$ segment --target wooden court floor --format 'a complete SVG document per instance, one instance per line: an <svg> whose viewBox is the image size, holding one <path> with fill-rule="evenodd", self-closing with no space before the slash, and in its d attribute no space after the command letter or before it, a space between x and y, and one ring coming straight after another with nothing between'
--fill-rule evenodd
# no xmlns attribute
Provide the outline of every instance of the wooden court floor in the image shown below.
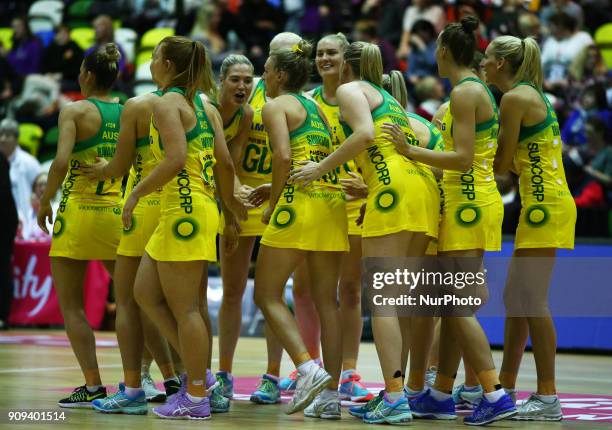
<svg viewBox="0 0 612 430"><path fill-rule="evenodd" d="M7 424L6 415L9 410L22 409L55 409L57 400L82 383L82 376L70 347L3 343L0 346L0 378L2 389L0 393L0 428L31 429L47 428L92 429L189 429L205 427L219 429L350 429L363 429L365 425L349 415L343 407L343 420L332 422L306 418L301 414L285 415L281 405L265 406L254 405L247 401L234 400L229 414L215 414L209 421L172 421L159 419L151 413L147 416L106 415L88 410L66 410L67 421L63 424ZM612 429L612 357L562 354L557 359L558 388L560 393L570 393L576 396L566 396L573 407L580 407L580 401L592 409L584 413L585 419L579 421L569 420L558 423L524 423L505 421L495 424L493 428L515 429ZM266 363L264 339L243 337L239 342L234 367L235 377L256 377L264 371ZM374 344L362 343L358 368L367 386L380 387L382 381ZM107 385L116 385L122 376L120 356L117 347L98 348L98 355L103 381ZM518 390L530 391L535 389L535 371L532 354L527 353L518 383ZM460 419L454 422L416 421L410 427L417 429L450 428L465 428ZM2 332L2 335L64 335L59 331L20 331ZM99 341L115 341L112 332L95 335ZM285 376L293 369L288 358L284 357L282 371ZM159 382L160 374L153 364L152 375ZM494 356L497 366L501 361L501 352L495 351ZM564 407L564 414L576 412ZM218 363L215 355L214 366Z"/></svg>

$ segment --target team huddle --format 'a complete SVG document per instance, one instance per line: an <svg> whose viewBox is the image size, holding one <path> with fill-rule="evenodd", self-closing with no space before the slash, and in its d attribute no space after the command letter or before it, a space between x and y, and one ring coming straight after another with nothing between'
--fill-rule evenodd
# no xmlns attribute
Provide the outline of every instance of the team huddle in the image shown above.
<svg viewBox="0 0 612 430"><path fill-rule="evenodd" d="M105 413L147 414L148 410L141 369L144 354L155 359L164 379L163 405L151 409L160 418L200 420L229 410L233 391L232 363L241 325L241 304L256 238L260 237L255 273L254 301L265 316L268 367L250 401L261 404L280 403L281 391L294 392L285 412L323 419L341 419L341 399L363 402L348 413L370 424L407 424L414 418L454 420L460 407L474 410L463 423L482 426L501 419L562 420L555 384L555 330L546 301L556 248L573 248L576 210L561 163L561 140L555 112L543 93L539 48L534 40L503 36L492 41L484 55L477 53L474 32L479 22L470 16L447 26L438 38L436 54L440 78L448 78L453 87L449 102L441 107L431 122L406 111L407 97L403 76L398 71L384 76L379 47L366 42L350 42L341 34L324 36L316 45L315 63L323 85L303 93L311 72L312 44L292 33L279 33L272 41L262 78L254 78L252 63L243 55L230 55L222 63L218 88L204 45L176 35L162 40L154 51L150 70L159 90L116 104L109 93L118 75L119 52L113 43L85 57L78 80L85 99L66 106L60 114L58 152L52 164L38 219L42 230L52 220L51 268L68 336L86 382L58 404L62 407L90 407ZM356 370L361 329L361 257L471 257L482 264L483 251L500 251L503 205L494 176L510 171L518 175L522 208L504 297L537 304L541 313L507 317L502 368L496 371L487 337L475 317L372 316L372 328L385 386L376 397L365 389ZM117 392L108 396L100 377L93 333L85 318L81 288L88 260L101 260L113 277L117 307L116 329L125 377ZM206 299L207 267L219 254L224 293L219 314L219 370L212 374L212 334ZM530 335L537 367L537 391L517 409L515 387L522 355ZM524 257L550 257L538 266L538 284L513 276L533 260ZM296 369L289 378L279 378L282 350L287 351ZM294 316L284 301L284 287L293 274ZM50 201L61 187L61 201L54 219ZM466 381L455 387L455 378L463 358ZM487 85L495 85L503 94L499 107Z"/></svg>

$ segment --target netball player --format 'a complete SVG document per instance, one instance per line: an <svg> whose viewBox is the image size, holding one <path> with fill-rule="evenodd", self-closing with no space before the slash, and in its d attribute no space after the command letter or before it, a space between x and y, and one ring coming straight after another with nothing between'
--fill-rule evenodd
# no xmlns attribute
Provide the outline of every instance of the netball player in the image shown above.
<svg viewBox="0 0 612 430"><path fill-rule="evenodd" d="M60 113L57 155L51 165L46 189L41 201L37 224L47 233L46 220L52 221L53 216L50 201L62 185L61 201L54 222L50 254L52 274L67 334L84 376L85 384L75 389L71 395L59 401L58 406L72 408L90 408L92 400L106 398L106 389L102 384L96 356L94 335L85 316L82 288L88 261L101 260L109 273L113 273L116 250L121 234L121 180L98 181L87 178L81 171L81 165L95 163L96 157L111 158L114 154L119 133L119 123L122 106L112 101L110 90L117 78L120 55L115 44L107 44L85 57L80 69L79 84L86 99L68 104Z"/></svg>
<svg viewBox="0 0 612 430"><path fill-rule="evenodd" d="M385 139L381 128L384 123L394 121L400 124L403 132L416 141L403 107L389 94L380 87L382 79L382 60L378 46L356 41L345 52L342 73L342 83L336 94L342 116L350 135L340 147L320 163L308 162L292 175L292 182L305 185L322 176L326 172L354 158L368 187L368 198L363 222L362 241L363 255L367 257L423 257L431 237L437 237L439 204L439 195L434 182L425 179L426 172L396 151L392 144ZM385 392L375 409L365 414L364 421L368 423L406 423L412 419L407 399L404 394L401 366L401 348L397 347L402 335L398 318L373 317L374 337L385 382ZM381 175L375 168L384 162L386 166L385 174ZM410 194L411 199L401 197Z"/></svg>
<svg viewBox="0 0 612 430"><path fill-rule="evenodd" d="M137 301L173 346L179 351L187 373L186 389L169 398L165 405L152 410L161 418L206 419L210 417L210 407L205 385L210 334L200 312L201 286L206 284L206 262L216 260L215 238L218 226L218 210L214 199L215 187L214 173L227 224L235 223L234 214L242 218L246 216L244 208L233 196L233 166L223 138L222 125L217 111L208 103L202 107L193 103L198 87L208 92L214 85L206 51L202 44L182 37L164 38L154 51L151 72L165 94L154 102L150 131L151 150L158 163L151 173L134 188L125 202L122 219L125 228L130 229L134 209L140 199L162 187L159 223L146 246L136 278L135 293Z"/></svg>
<svg viewBox="0 0 612 430"><path fill-rule="evenodd" d="M492 95L484 83L478 79L471 69L476 44L474 32L478 25L478 19L467 17L460 22L448 25L438 38L436 54L440 76L448 78L453 86L449 107L442 121L442 131L446 148L445 152L432 151L408 144L396 126L389 124L385 128L396 140L404 143L397 148L407 157L443 169L444 208L440 230L438 247L439 255L450 257L469 257L480 260L478 267L482 267L482 258L485 250L493 251L501 249L501 223L503 215L503 205L494 180L492 166L497 146L497 107ZM484 390L484 396L472 415L463 421L470 425L482 425L516 415L515 402L503 391L496 373L487 338L476 318L472 317L442 318L439 359L440 363L434 386L410 401L414 416L441 419L456 419L455 406L451 393L462 351L465 362L476 372ZM470 185L469 192L464 192L468 181Z"/></svg>
<svg viewBox="0 0 612 430"><path fill-rule="evenodd" d="M238 141L229 144L238 180L241 185L239 190L244 199L251 195L257 200L249 212L248 220L240 224L240 235L236 251L230 255L222 252L223 297L219 313L219 371L217 375L223 386L223 394L229 398L233 397L233 378L231 374L234 354L240 332L242 317L241 304L247 281L251 257L257 237L263 234L265 227L261 220L264 208L263 203L268 199L272 172L271 154L268 137L262 118L262 109L270 98L263 78L251 83L253 90L246 93L249 98L248 102L253 114L246 143L241 145ZM278 386L282 353L282 347L274 335L266 329L266 338L268 362L267 369L251 398L253 402L261 404L274 404L280 402L280 390ZM291 47L301 39L298 35L291 33L280 33L274 37L270 43L270 51Z"/></svg>
<svg viewBox="0 0 612 430"><path fill-rule="evenodd" d="M542 75L540 51L536 41L530 38L522 39L510 36L503 36L495 39L486 50L483 66L487 81L501 90L499 147L495 162L495 172L501 174L515 168L519 176L521 203L522 207L515 240L515 248L504 293L507 311L504 345L504 356L499 379L507 391L514 393L520 363L528 337L531 338L537 373L537 391L520 407L515 419L526 420L562 420L562 413L555 385L556 332L547 301L548 292L557 248L573 249L576 218L576 207L568 187L562 163L562 143L555 111L542 91Z"/></svg>

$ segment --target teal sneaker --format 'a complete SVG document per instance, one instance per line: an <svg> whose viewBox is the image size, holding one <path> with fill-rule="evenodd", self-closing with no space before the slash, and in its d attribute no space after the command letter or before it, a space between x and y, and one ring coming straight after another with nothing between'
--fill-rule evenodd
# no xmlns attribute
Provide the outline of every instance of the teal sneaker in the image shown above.
<svg viewBox="0 0 612 430"><path fill-rule="evenodd" d="M218 371L216 374L216 379L221 385L221 390L220 394L228 399L232 399L234 395L233 382L233 376L229 372L223 371Z"/></svg>
<svg viewBox="0 0 612 430"><path fill-rule="evenodd" d="M273 404L280 403L280 391L277 380L268 375L264 374L257 389L250 397L250 401L259 404Z"/></svg>
<svg viewBox="0 0 612 430"><path fill-rule="evenodd" d="M412 422L412 415L408 400L403 394L399 399L394 402L391 402L386 393L374 410L365 414L363 421L369 424L382 424L384 423L398 425L406 425Z"/></svg>
<svg viewBox="0 0 612 430"><path fill-rule="evenodd" d="M212 413L224 413L229 411L230 407L230 399L226 397L222 394L223 392L223 384L213 390L209 398L210 400L210 407Z"/></svg>
<svg viewBox="0 0 612 430"><path fill-rule="evenodd" d="M457 408L460 409L474 410L483 397L484 391L480 385L473 389L466 389L464 384L461 384L453 389L452 393L452 397L454 401Z"/></svg>
<svg viewBox="0 0 612 430"><path fill-rule="evenodd" d="M146 415L148 411L145 391L141 389L136 397L129 397L125 392L125 385L121 382L119 385L119 391L103 399L97 399L92 402L92 405L95 410L105 413L121 413L139 415Z"/></svg>
<svg viewBox="0 0 612 430"><path fill-rule="evenodd" d="M381 390L378 395L369 401L364 405L355 406L349 407L349 414L355 417L362 419L366 414L366 413L374 411L378 405L382 401L384 394L384 390Z"/></svg>

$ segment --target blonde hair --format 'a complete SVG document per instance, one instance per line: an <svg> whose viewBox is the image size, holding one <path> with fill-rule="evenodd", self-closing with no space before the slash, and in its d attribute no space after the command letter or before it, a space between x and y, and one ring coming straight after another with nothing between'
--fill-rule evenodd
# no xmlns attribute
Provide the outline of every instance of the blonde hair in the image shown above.
<svg viewBox="0 0 612 430"><path fill-rule="evenodd" d="M221 65L220 70L220 77L224 79L227 77L227 73L229 72L230 68L236 65L244 64L250 67L252 73L254 69L252 62L245 56L238 54L231 54L224 59Z"/></svg>
<svg viewBox="0 0 612 430"><path fill-rule="evenodd" d="M389 75L383 73L382 80L382 87L388 92L399 102L402 107L406 108L408 101L408 94L406 84L403 76L401 72L396 70L392 70Z"/></svg>
<svg viewBox="0 0 612 430"><path fill-rule="evenodd" d="M189 104L193 106L193 101L198 90L203 92L212 100L216 99L216 87L213 75L210 58L204 45L200 42L193 41L185 37L179 36L171 36L163 39L160 43L162 57L172 62L175 66L176 74L172 80L170 86L184 87L186 92L185 96Z"/></svg>
<svg viewBox="0 0 612 430"><path fill-rule="evenodd" d="M501 36L496 38L491 42L490 47L496 58L504 58L508 63L515 82L530 82L540 89L542 88L543 78L539 46L533 38L529 37L522 40L513 36Z"/></svg>
<svg viewBox="0 0 612 430"><path fill-rule="evenodd" d="M381 53L377 45L361 41L350 43L344 55L344 60L356 76L363 80L366 80L378 86L382 85L383 66Z"/></svg>
<svg viewBox="0 0 612 430"><path fill-rule="evenodd" d="M335 42L339 45L340 49L342 52L346 52L350 44L349 43L346 37L343 33L339 32L340 33L326 35L318 41L320 42L326 40L331 40Z"/></svg>
<svg viewBox="0 0 612 430"><path fill-rule="evenodd" d="M312 66L310 58L312 51L312 44L304 39L302 39L290 49L281 49L270 52L270 58L272 61L272 65L275 70L283 71L288 75L283 88L291 92L299 93L308 81Z"/></svg>

